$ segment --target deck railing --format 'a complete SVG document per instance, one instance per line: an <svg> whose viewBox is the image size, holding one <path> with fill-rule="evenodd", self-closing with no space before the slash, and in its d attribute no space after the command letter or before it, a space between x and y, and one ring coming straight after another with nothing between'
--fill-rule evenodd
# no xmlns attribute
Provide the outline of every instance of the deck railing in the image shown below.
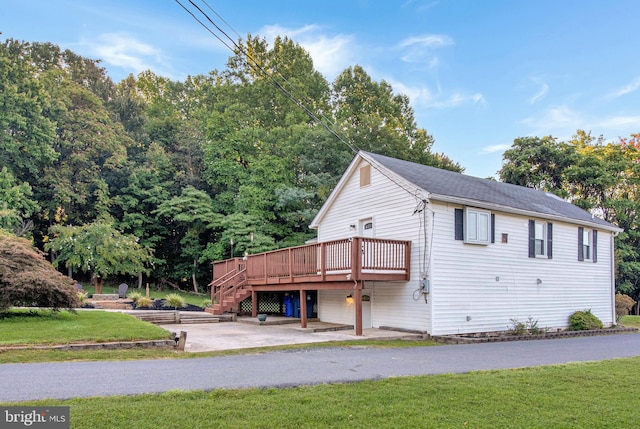
<svg viewBox="0 0 640 429"><path fill-rule="evenodd" d="M380 239L359 237L349 238L282 249L248 256L244 259L237 258L214 263L213 281L220 279L231 272L245 269L249 283L254 285L261 284L334 281L344 280L348 274L350 280L408 280L410 273L410 241Z"/></svg>

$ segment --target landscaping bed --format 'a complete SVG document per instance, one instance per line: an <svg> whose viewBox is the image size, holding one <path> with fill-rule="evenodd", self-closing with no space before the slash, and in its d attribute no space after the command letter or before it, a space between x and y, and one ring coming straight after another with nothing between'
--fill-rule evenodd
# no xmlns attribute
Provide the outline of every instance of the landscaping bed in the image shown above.
<svg viewBox="0 0 640 429"><path fill-rule="evenodd" d="M172 311L176 310L172 307L165 306L165 299L154 299L152 306L148 307L141 307L133 306L137 310L168 310ZM179 311L199 311L201 312L205 310L202 307L191 304L186 304L186 306L178 308Z"/></svg>
<svg viewBox="0 0 640 429"><path fill-rule="evenodd" d="M491 332L435 336L429 337L434 341L452 344L495 342L513 341L536 340L588 336L607 335L639 332L636 328L617 327L592 330L568 331L570 330L548 332L544 332L536 334L525 334L515 335L507 331L503 332Z"/></svg>

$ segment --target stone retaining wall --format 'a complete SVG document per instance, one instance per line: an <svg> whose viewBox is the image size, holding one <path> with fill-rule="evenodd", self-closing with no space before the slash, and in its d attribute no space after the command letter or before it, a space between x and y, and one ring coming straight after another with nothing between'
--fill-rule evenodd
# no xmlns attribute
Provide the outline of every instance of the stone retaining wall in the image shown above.
<svg viewBox="0 0 640 429"><path fill-rule="evenodd" d="M170 338L165 340L147 340L141 341L119 342L86 343L55 345L11 346L6 346L0 347L0 351L17 350L47 350L45 349L54 350L107 350L122 349L145 348L150 348L154 347L161 348L175 348L176 342Z"/></svg>

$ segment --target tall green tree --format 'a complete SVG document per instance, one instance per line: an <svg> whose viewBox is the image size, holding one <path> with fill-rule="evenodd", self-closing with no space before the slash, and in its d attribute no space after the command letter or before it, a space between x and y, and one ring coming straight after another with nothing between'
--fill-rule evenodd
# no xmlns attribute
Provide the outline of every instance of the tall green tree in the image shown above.
<svg viewBox="0 0 640 429"><path fill-rule="evenodd" d="M211 233L219 228L223 217L215 211L211 198L204 192L189 186L184 188L181 194L162 203L154 213L160 217L168 219L173 227L173 237L180 250L181 255L191 261L191 265L177 264L174 268L176 273L186 277L188 272L192 282L194 292L198 293L199 260L208 242L214 241L215 235Z"/></svg>
<svg viewBox="0 0 640 429"><path fill-rule="evenodd" d="M39 209L39 205L33 198L33 193L31 187L27 182L17 183L11 172L4 166L0 171L0 228L13 232L17 236L22 236L28 233L33 227L33 222L31 218Z"/></svg>
<svg viewBox="0 0 640 429"><path fill-rule="evenodd" d="M56 225L51 228L52 237L45 245L46 250L55 252L56 258L53 265L57 267L62 264L69 268L73 268L91 275L92 281L96 286L96 293L102 293L105 280L108 276L120 274L125 275L136 275L147 270L152 259L150 249L141 246L137 237L120 233L109 221L101 220L81 226L64 226Z"/></svg>
<svg viewBox="0 0 640 429"><path fill-rule="evenodd" d="M344 131L348 139L357 148L389 156L456 171L462 171L461 167L442 154L436 156L430 151L436 140L423 129L417 127L409 99L406 95L394 94L391 85L384 81L375 82L360 65L348 68L337 77L333 84L333 106L338 127Z"/></svg>
<svg viewBox="0 0 640 429"><path fill-rule="evenodd" d="M53 147L56 125L46 114L51 102L49 95L38 77L38 69L32 58L30 44L7 38L0 46L0 105L2 109L0 117L0 167L6 167L18 181L34 183L43 169L51 165L58 155Z"/></svg>

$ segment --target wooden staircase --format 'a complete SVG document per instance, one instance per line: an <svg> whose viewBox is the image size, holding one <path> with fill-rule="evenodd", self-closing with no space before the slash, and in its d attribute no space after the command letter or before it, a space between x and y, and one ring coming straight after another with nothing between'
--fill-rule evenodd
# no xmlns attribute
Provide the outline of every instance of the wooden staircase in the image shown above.
<svg viewBox="0 0 640 429"><path fill-rule="evenodd" d="M225 313L233 312L237 313L240 302L251 296L252 289L248 284L245 268L240 270L232 270L220 278L213 281L210 285L212 289L212 304L210 308L205 309L205 311L214 315L221 315Z"/></svg>

